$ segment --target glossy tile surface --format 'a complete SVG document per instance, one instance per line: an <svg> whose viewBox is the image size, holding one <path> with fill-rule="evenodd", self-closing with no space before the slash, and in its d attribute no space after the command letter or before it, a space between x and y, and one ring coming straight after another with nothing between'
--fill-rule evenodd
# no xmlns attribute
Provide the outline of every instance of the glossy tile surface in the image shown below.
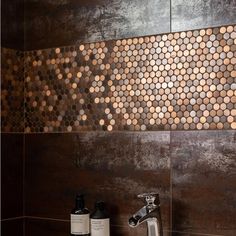
<svg viewBox="0 0 236 236"><path fill-rule="evenodd" d="M172 216L173 230L180 231L184 231L187 233L194 233L232 236L236 234L236 203L235 198L236 180L235 176L236 170L236 131L210 131L194 132L190 131L188 132L174 132L171 134L172 178L173 183Z"/></svg>
<svg viewBox="0 0 236 236"><path fill-rule="evenodd" d="M170 0L146 0L142 1L136 0L94 0L90 1L82 0L55 1L41 0L25 0L25 42L26 50L56 47L58 46L75 44L81 42L87 42L102 41L106 40L156 34L170 31Z"/></svg>
<svg viewBox="0 0 236 236"><path fill-rule="evenodd" d="M26 135L26 199L27 205L26 214L32 216L55 218L64 220L69 219L69 215L74 203L74 197L77 192L81 191L86 193L86 198L87 206L92 210L94 206L94 201L99 200L104 200L108 203L108 208L110 212L112 225L117 225L126 226L130 216L144 204L135 196L140 193L154 191L160 193L162 205L162 214L165 229L169 229L170 225L170 190L169 147L170 139L169 132L154 134L156 133L114 133L88 132L90 133L68 134L30 134ZM39 202L45 202L40 208L36 207Z"/></svg>
<svg viewBox="0 0 236 236"><path fill-rule="evenodd" d="M171 15L172 31L180 31L192 29L197 29L216 26L231 24L236 24L236 2L233 0L175 0L171 2Z"/></svg>

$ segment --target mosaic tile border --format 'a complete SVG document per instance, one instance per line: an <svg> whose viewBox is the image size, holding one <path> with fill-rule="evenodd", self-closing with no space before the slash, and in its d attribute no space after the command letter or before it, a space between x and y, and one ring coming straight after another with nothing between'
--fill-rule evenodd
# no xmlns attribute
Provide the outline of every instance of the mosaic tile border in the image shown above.
<svg viewBox="0 0 236 236"><path fill-rule="evenodd" d="M213 28L126 39L84 44L64 47L30 51L24 53L25 85L25 132L70 132L96 130L113 131L132 130L191 130L224 129L236 129L236 25L225 26ZM7 130L15 130L4 122Z"/></svg>
<svg viewBox="0 0 236 236"><path fill-rule="evenodd" d="M2 132L24 132L24 53L21 51L17 51L12 49L2 48L1 51L1 64L2 62L1 71L1 128Z"/></svg>
<svg viewBox="0 0 236 236"><path fill-rule="evenodd" d="M26 92L26 132L49 132L95 130L167 130L236 129L236 26L221 27L160 35L95 43L91 43L75 46L26 52L26 80L25 84Z"/></svg>

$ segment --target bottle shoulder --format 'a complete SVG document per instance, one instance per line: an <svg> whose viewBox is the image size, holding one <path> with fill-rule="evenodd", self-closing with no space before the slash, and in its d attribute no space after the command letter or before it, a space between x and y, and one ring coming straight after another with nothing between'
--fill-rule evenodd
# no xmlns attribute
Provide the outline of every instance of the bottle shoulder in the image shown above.
<svg viewBox="0 0 236 236"><path fill-rule="evenodd" d="M76 214L80 215L89 214L90 213L88 209L87 208L79 209L74 208L71 212L71 214Z"/></svg>
<svg viewBox="0 0 236 236"><path fill-rule="evenodd" d="M91 214L90 218L93 219L108 219L109 217L108 213L105 211L96 210Z"/></svg>

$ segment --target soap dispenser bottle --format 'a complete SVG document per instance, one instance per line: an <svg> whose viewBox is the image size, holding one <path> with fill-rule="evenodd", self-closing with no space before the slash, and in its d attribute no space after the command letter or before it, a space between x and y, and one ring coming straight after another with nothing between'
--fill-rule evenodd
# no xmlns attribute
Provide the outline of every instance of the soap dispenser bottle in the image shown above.
<svg viewBox="0 0 236 236"><path fill-rule="evenodd" d="M93 213L91 215L91 236L110 236L110 220L107 212L105 207L105 203L101 201L99 201L95 203L95 209Z"/></svg>
<svg viewBox="0 0 236 236"><path fill-rule="evenodd" d="M89 236L90 234L90 222L89 211L86 207L85 209L84 196L81 194L80 194L76 196L75 207L72 211L71 214L71 236Z"/></svg>

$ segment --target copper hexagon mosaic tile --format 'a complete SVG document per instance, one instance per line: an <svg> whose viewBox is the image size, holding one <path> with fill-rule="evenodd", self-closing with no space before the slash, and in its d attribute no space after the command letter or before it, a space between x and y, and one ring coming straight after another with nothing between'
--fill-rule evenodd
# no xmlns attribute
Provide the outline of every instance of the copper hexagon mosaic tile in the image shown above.
<svg viewBox="0 0 236 236"><path fill-rule="evenodd" d="M1 53L1 61L2 65L1 70L1 130L4 132L24 132L24 53L19 51L14 50L12 49L2 48Z"/></svg>
<svg viewBox="0 0 236 236"><path fill-rule="evenodd" d="M236 129L236 26L221 27L160 35L94 43L66 47L32 51L26 52L25 61L26 70L25 77L26 121L25 132L52 132L94 130L171 130Z"/></svg>

